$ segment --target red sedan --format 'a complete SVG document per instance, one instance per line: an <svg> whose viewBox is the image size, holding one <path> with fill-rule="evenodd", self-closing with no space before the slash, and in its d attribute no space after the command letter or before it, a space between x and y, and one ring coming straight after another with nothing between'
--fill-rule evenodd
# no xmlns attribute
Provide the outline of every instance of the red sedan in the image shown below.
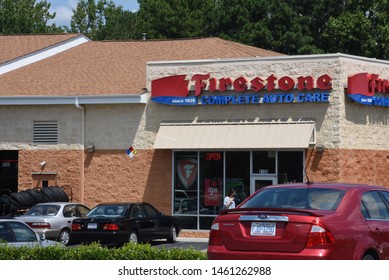
<svg viewBox="0 0 389 280"><path fill-rule="evenodd" d="M261 189L252 195L236 208L222 211L214 221L211 227L208 250L208 259L264 259L268 260L279 259L339 259L349 260L358 259L389 259L389 189L383 187L363 185L310 183L301 183L270 186Z"/></svg>

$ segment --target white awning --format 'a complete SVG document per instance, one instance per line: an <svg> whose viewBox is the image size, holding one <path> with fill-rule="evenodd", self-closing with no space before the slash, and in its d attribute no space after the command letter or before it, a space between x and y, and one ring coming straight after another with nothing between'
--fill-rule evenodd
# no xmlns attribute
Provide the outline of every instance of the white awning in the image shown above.
<svg viewBox="0 0 389 280"><path fill-rule="evenodd" d="M315 126L314 122L286 122L282 123L241 123L215 124L211 123L203 124L161 124L154 144L154 148L159 149L286 149L296 149L307 148L311 144L315 144Z"/></svg>

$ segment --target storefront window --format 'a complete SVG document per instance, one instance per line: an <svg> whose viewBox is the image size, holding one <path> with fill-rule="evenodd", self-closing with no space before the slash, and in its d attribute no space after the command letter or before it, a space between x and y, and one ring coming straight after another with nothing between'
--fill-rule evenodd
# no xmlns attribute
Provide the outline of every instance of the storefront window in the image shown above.
<svg viewBox="0 0 389 280"><path fill-rule="evenodd" d="M276 152L274 151L256 151L254 152L253 153L253 168L252 173L257 174L275 174L276 172Z"/></svg>
<svg viewBox="0 0 389 280"><path fill-rule="evenodd" d="M253 177L258 179L254 182L268 185L274 181L267 181L268 175L278 179L278 183L293 182L303 182L304 158L304 151L298 151L279 152L273 151L207 151L195 152L191 151L185 152L174 152L174 193L173 214L180 219L183 229L192 229L209 230L214 218L218 215L221 210L224 197L232 188L237 192L236 205L238 205L246 198L250 195L250 188ZM250 161L251 159L253 168L250 173ZM255 185L255 189L260 186Z"/></svg>
<svg viewBox="0 0 389 280"><path fill-rule="evenodd" d="M174 206L173 208L174 214L183 215L180 218L183 227L189 229L197 229L197 213L198 189L197 185L198 177L198 165L197 152L176 152L174 160L175 171L174 172Z"/></svg>
<svg viewBox="0 0 389 280"><path fill-rule="evenodd" d="M226 152L225 155L226 159L225 162L226 177L225 182L225 191L224 196L232 189L236 190L237 195L235 203L237 205L250 195L250 151L245 151L243 152Z"/></svg>
<svg viewBox="0 0 389 280"><path fill-rule="evenodd" d="M201 215L216 215L220 212L222 204L223 194L223 171L224 157L223 152L217 151L212 151L208 152L200 152L200 203Z"/></svg>
<svg viewBox="0 0 389 280"><path fill-rule="evenodd" d="M282 152L278 152L278 184L298 182L303 182L304 158L304 153L301 151L284 151Z"/></svg>

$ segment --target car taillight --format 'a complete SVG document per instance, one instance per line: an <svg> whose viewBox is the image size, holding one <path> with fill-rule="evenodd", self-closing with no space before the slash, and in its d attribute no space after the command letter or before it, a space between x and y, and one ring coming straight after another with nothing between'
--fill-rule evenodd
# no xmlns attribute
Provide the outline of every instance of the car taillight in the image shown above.
<svg viewBox="0 0 389 280"><path fill-rule="evenodd" d="M306 247L308 248L312 248L321 245L329 244L334 242L334 238L332 234L326 229L323 227L319 225L312 225L310 232L308 236Z"/></svg>
<svg viewBox="0 0 389 280"><path fill-rule="evenodd" d="M76 231L81 230L81 224L77 224L73 223L72 226L72 231Z"/></svg>
<svg viewBox="0 0 389 280"><path fill-rule="evenodd" d="M221 233L219 229L219 223L214 223L211 227L210 231L209 244L211 246L222 246L223 244L222 242Z"/></svg>
<svg viewBox="0 0 389 280"><path fill-rule="evenodd" d="M35 228L46 229L50 229L51 227L51 225L49 223L45 222L29 222L27 223L30 227Z"/></svg>
<svg viewBox="0 0 389 280"><path fill-rule="evenodd" d="M119 230L119 226L116 224L104 224L103 229L105 230L114 231Z"/></svg>

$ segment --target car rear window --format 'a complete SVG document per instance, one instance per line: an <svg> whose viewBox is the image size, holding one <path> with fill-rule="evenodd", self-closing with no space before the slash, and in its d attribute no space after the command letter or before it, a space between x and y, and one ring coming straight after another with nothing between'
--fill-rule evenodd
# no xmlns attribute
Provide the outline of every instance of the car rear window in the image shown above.
<svg viewBox="0 0 389 280"><path fill-rule="evenodd" d="M61 207L58 205L50 204L46 204L40 205L38 204L34 206L23 215L46 216L56 216Z"/></svg>
<svg viewBox="0 0 389 280"><path fill-rule="evenodd" d="M342 190L325 188L267 188L257 193L250 199L240 206L240 208L289 208L321 210L328 210L335 211L339 205L346 191Z"/></svg>
<svg viewBox="0 0 389 280"><path fill-rule="evenodd" d="M100 205L102 206L97 206L93 209L86 215L89 217L93 217L97 216L108 217L123 216L126 208L126 206L122 205Z"/></svg>

